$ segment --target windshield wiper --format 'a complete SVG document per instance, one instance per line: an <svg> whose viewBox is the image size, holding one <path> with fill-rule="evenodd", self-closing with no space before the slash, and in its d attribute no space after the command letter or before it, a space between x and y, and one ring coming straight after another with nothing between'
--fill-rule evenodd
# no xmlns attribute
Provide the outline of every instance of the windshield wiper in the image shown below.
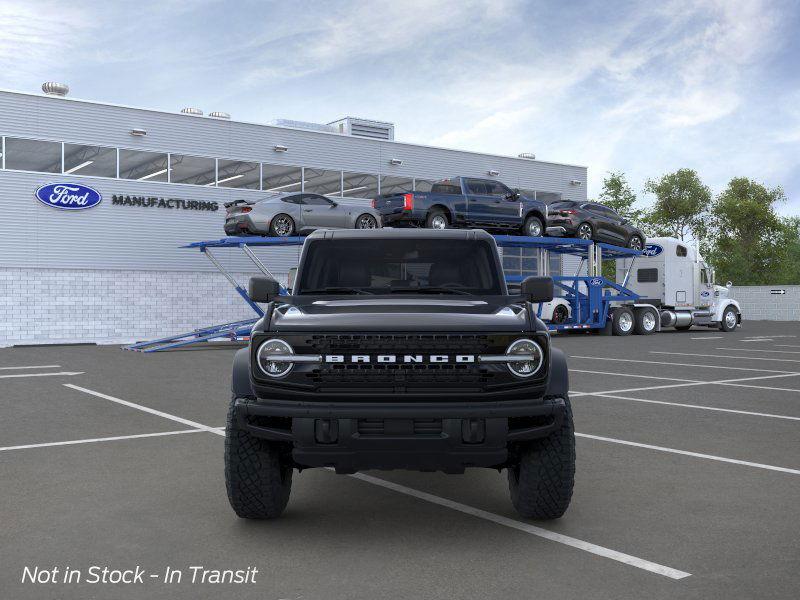
<svg viewBox="0 0 800 600"><path fill-rule="evenodd" d="M448 287L436 286L424 286L420 287L398 288L391 289L389 293L442 293L449 294L470 295L474 295L473 293L460 289Z"/></svg>
<svg viewBox="0 0 800 600"><path fill-rule="evenodd" d="M350 293L374 295L373 292L360 288L355 287L335 286L330 287L311 289L305 289L301 290L300 294L335 294L339 293L346 294Z"/></svg>

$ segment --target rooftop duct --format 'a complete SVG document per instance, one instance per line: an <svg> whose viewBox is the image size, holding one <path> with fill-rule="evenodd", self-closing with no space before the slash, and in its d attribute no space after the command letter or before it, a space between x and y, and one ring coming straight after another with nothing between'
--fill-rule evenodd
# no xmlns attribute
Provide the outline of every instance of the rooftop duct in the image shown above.
<svg viewBox="0 0 800 600"><path fill-rule="evenodd" d="M530 160L534 160L536 159L535 154L527 152L523 152L523 153L518 154L518 157L524 159Z"/></svg>
<svg viewBox="0 0 800 600"><path fill-rule="evenodd" d="M230 113L218 111L214 111L208 114L208 116L212 118L223 119L228 119L228 121L231 117Z"/></svg>
<svg viewBox="0 0 800 600"><path fill-rule="evenodd" d="M317 123L285 119L275 119L267 123L270 125L321 132L330 133L334 133L337 131L335 127L329 125Z"/></svg>
<svg viewBox="0 0 800 600"><path fill-rule="evenodd" d="M329 123L334 126L337 132L353 136L392 141L394 140L394 123L376 121L347 116L337 121Z"/></svg>
<svg viewBox="0 0 800 600"><path fill-rule="evenodd" d="M66 84L54 82L46 82L42 84L42 89L45 94L55 96L65 97L69 92L69 86Z"/></svg>
<svg viewBox="0 0 800 600"><path fill-rule="evenodd" d="M197 108L191 107L188 107L181 109L180 113L197 116L201 116L204 114L202 110Z"/></svg>

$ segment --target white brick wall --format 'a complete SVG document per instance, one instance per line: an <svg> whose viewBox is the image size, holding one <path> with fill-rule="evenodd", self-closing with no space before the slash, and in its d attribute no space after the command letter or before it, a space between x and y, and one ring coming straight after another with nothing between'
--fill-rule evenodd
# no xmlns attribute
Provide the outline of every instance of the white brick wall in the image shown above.
<svg viewBox="0 0 800 600"><path fill-rule="evenodd" d="M733 286L731 295L740 303L744 320L800 321L800 286L794 285L774 285L772 286ZM786 294L772 294L771 290L785 290Z"/></svg>
<svg viewBox="0 0 800 600"><path fill-rule="evenodd" d="M76 343L80 342L121 343L167 336L214 324L252 318L256 315L221 274L206 272L193 272L37 269L0 269L0 347L21 344ZM235 277L245 289L251 273L234 273ZM285 275L275 274L285 284Z"/></svg>

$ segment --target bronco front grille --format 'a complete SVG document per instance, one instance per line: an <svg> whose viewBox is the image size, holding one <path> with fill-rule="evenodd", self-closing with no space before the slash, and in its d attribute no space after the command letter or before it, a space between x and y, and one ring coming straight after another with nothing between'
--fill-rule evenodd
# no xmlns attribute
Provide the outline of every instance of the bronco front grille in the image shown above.
<svg viewBox="0 0 800 600"><path fill-rule="evenodd" d="M306 342L313 351L322 354L335 354L348 353L371 354L404 352L445 354L449 353L468 354L478 354L487 352L491 344L490 336L483 334L431 334L427 335L415 334L347 334L343 335L310 335Z"/></svg>

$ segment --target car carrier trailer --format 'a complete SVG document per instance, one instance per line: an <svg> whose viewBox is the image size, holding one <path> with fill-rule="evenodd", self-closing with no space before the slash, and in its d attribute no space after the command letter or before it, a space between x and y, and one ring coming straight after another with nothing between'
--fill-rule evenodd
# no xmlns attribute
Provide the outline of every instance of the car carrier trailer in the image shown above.
<svg viewBox="0 0 800 600"><path fill-rule="evenodd" d="M545 305L538 305L538 317L543 318L551 332L592 331L622 336L632 334L648 335L667 327L683 330L695 325L717 326L726 331L734 330L741 322L739 303L727 297L729 288L713 285L713 272L699 257L696 251L673 238L655 238L642 251L581 239L499 235L494 237L499 248L522 248L536 251L540 275L548 275L549 253L577 256L581 260L574 275L553 275L554 287L562 294L553 300L548 309L551 316L556 305L566 307L568 314L564 322L553 322L545 313ZM187 332L129 345L127 349L145 352L161 351L208 341L248 339L250 327L264 314L259 305L251 300L244 288L215 257L213 250L217 248L237 248L242 250L261 273L273 277L264 261L253 252L253 248L299 246L305 242L303 237L276 237L240 236L192 243L182 247L201 251L226 278L255 314L253 319L208 326ZM602 272L602 260L616 260L616 281L606 278ZM521 283L525 276L507 275L505 280L512 285ZM674 302L665 294L676 292Z"/></svg>

